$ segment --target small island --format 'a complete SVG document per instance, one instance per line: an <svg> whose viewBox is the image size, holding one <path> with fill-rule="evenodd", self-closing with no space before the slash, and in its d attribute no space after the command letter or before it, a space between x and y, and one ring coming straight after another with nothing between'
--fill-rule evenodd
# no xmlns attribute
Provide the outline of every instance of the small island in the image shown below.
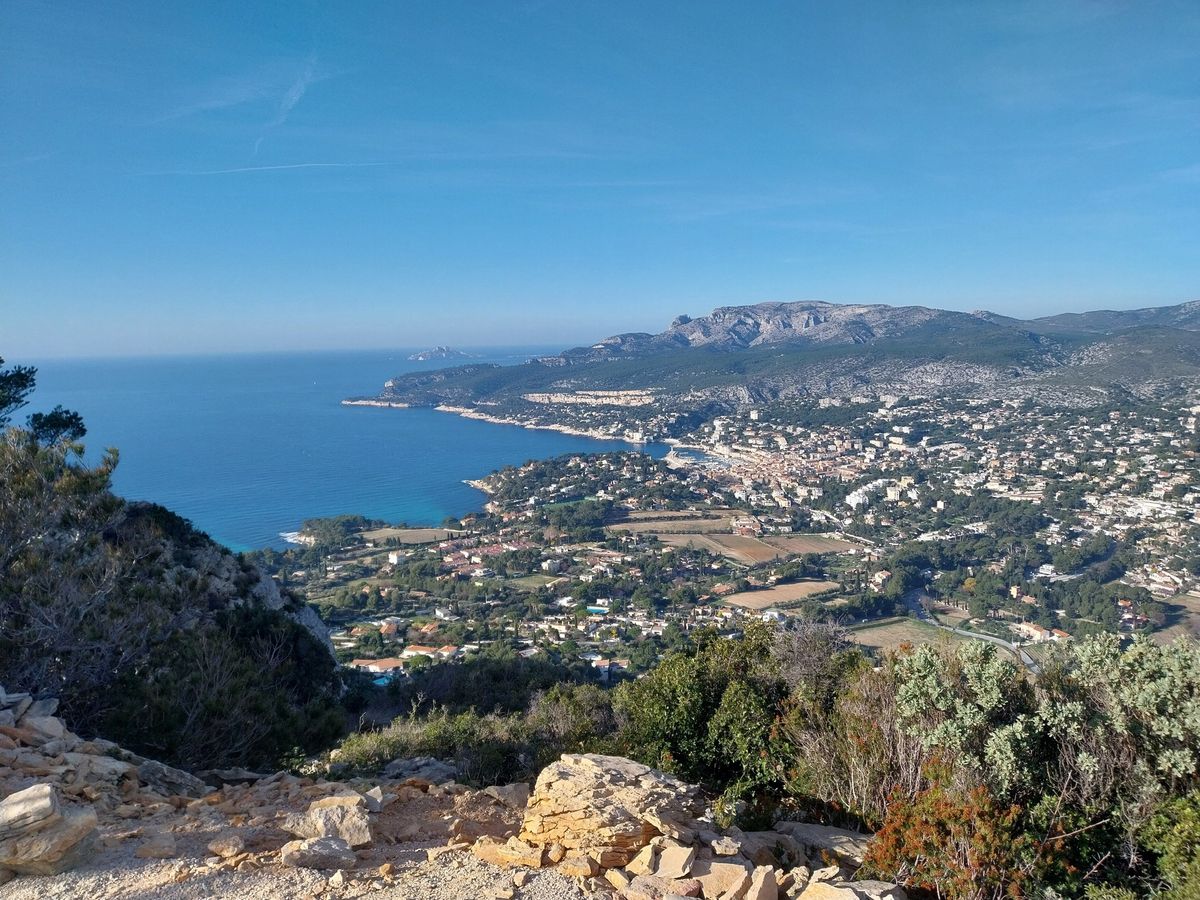
<svg viewBox="0 0 1200 900"><path fill-rule="evenodd" d="M413 354L408 357L408 361L425 361L455 359L467 359L472 358L471 354L455 349L444 346L438 346L436 347Z"/></svg>

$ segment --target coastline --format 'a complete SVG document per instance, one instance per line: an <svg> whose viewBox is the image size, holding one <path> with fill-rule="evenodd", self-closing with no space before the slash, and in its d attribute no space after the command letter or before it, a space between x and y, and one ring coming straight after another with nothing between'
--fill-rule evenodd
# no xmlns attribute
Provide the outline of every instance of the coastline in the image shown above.
<svg viewBox="0 0 1200 900"><path fill-rule="evenodd" d="M346 406L360 406L390 408L410 408L410 404L404 402L394 401L388 401L373 399L342 399L339 404Z"/></svg>
<svg viewBox="0 0 1200 900"><path fill-rule="evenodd" d="M463 417L495 424L515 426L531 430L548 430L570 435L598 440L616 441L636 446L643 446L648 442L642 441L633 441L624 436L598 430L577 428L559 424L544 424L513 418L497 416L481 412L476 409L443 404L434 407L435 411L450 413Z"/></svg>

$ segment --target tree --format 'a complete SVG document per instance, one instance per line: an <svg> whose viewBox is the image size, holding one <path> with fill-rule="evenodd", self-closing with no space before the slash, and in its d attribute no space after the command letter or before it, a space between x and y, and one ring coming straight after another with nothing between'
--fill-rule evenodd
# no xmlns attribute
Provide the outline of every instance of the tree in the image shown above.
<svg viewBox="0 0 1200 900"><path fill-rule="evenodd" d="M50 413L35 413L27 418L27 427L30 435L35 442L50 444L62 441L78 441L85 436L86 430L81 416L58 405ZM0 368L0 428L10 424L12 414L28 404L28 398L36 386L36 368L29 366L15 366L8 369ZM0 357L0 367L5 363Z"/></svg>

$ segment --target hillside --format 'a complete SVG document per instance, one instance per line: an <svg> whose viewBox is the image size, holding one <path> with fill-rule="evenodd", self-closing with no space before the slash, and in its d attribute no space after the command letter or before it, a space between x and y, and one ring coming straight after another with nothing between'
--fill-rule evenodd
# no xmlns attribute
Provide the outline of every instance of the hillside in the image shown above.
<svg viewBox="0 0 1200 900"><path fill-rule="evenodd" d="M83 461L82 421L59 409L56 421L72 423L68 434L46 426L46 418L30 417L29 427L0 431L0 682L15 691L58 698L68 726L86 736L102 734L138 752L192 767L273 764L293 748L323 746L341 731L341 715L334 704L341 687L328 639L314 612L257 569L161 506L123 501L109 490L115 450L93 467ZM33 388L33 372L0 369L0 429Z"/></svg>
<svg viewBox="0 0 1200 900"><path fill-rule="evenodd" d="M891 393L999 397L1037 396L1055 402L1086 404L1105 398L1169 396L1195 390L1200 369L1200 302L1143 310L1075 314L1025 321L984 312L964 313L916 306L848 305L808 301L721 308L696 320L682 315L660 334L626 333L517 366L474 365L402 375L390 380L378 398L420 405L484 403L520 409L525 394L604 390L655 390L665 405L734 404L793 397Z"/></svg>

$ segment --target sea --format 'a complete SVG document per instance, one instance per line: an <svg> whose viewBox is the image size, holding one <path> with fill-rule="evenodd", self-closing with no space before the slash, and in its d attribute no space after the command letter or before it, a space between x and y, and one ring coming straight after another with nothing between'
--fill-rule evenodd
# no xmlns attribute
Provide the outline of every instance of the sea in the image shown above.
<svg viewBox="0 0 1200 900"><path fill-rule="evenodd" d="M237 551L285 546L284 534L295 532L306 518L355 513L393 523L431 525L481 509L486 495L465 483L508 465L570 453L635 449L634 445L477 421L433 410L342 406L342 398L375 395L389 377L407 372L459 364L445 361L410 362L411 348L392 351L326 352L58 360L7 360L38 367L38 388L26 413L62 405L84 415L88 459L97 460L105 447L116 447L121 457L112 482L115 492L129 499L152 500L175 511L220 542ZM478 360L516 365L551 348L480 349ZM670 448L652 443L635 447L660 458Z"/></svg>

